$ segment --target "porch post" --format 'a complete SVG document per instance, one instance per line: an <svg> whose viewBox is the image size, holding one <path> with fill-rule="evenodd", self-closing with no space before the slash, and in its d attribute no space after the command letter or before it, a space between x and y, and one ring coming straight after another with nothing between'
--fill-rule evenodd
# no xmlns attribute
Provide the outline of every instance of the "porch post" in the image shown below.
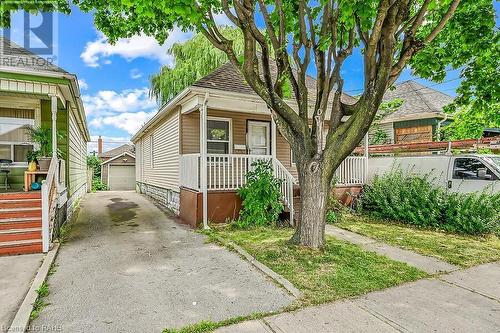
<svg viewBox="0 0 500 333"><path fill-rule="evenodd" d="M369 137L368 133L367 133L364 138L364 178L363 183L366 183L367 181L368 171L368 167L369 149Z"/></svg>
<svg viewBox="0 0 500 333"><path fill-rule="evenodd" d="M52 157L56 157L57 159L57 96L53 95L51 95L51 101L52 131Z"/></svg>
<svg viewBox="0 0 500 333"><path fill-rule="evenodd" d="M203 229L209 229L208 222L208 214L207 179L207 117L207 105L209 94L207 91L201 110L200 108L200 185L202 193L202 209Z"/></svg>
<svg viewBox="0 0 500 333"><path fill-rule="evenodd" d="M276 129L276 124L272 116L271 117L271 154L274 160L276 157L276 149L277 145L276 140L277 136Z"/></svg>

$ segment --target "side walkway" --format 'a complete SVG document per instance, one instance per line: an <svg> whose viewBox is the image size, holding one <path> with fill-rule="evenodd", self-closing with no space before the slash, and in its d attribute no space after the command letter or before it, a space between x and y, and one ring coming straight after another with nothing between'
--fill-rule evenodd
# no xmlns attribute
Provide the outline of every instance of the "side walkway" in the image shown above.
<svg viewBox="0 0 500 333"><path fill-rule="evenodd" d="M17 256L8 256L0 257L0 333L7 332L8 329L27 293L31 286L33 280L45 256L44 254L39 253L37 254L29 254Z"/></svg>
<svg viewBox="0 0 500 333"><path fill-rule="evenodd" d="M390 258L397 261L404 262L410 265L418 268L430 274L433 274L447 272L451 272L459 269L459 267L453 265L435 258L418 254L414 252L380 242L371 238L330 225L326 225L326 234L358 245L369 251L372 251Z"/></svg>
<svg viewBox="0 0 500 333"><path fill-rule="evenodd" d="M221 333L235 332L242 333L255 333L286 332L303 333L314 332L318 333L337 332L500 332L500 262L483 265L443 275L438 278L426 279L368 294L354 299L341 301L288 313L284 313L259 320L250 321L222 328L215 332Z"/></svg>

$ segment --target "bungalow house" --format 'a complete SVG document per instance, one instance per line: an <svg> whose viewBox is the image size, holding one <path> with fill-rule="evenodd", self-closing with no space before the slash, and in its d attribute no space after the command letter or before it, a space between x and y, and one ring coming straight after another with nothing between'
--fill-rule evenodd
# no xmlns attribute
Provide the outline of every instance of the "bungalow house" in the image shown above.
<svg viewBox="0 0 500 333"><path fill-rule="evenodd" d="M446 125L450 120L443 111L444 107L452 102L453 98L441 92L418 83L415 81L409 80L395 86L395 89L389 89L384 96L384 102L389 102L398 99L403 103L395 110L384 115L380 119L375 121L370 132L371 137L375 136L375 131L380 131L384 133L385 141L380 143L413 143L434 141L440 126Z"/></svg>
<svg viewBox="0 0 500 333"><path fill-rule="evenodd" d="M0 37L0 152L1 166L0 181L4 186L0 188L0 254L26 253L48 251L51 241L57 234L60 226L71 216L79 199L86 193L87 181L86 168L87 143L90 139L83 106L76 76L67 72L5 38ZM31 142L24 125L52 129L52 154L48 171L27 172L27 152L38 148L36 143ZM41 190L31 191L31 183L43 180Z"/></svg>
<svg viewBox="0 0 500 333"><path fill-rule="evenodd" d="M136 190L135 169L135 149L133 145L125 144L105 152L102 152L102 138L99 136L98 143L98 156L102 162L101 165L101 182L107 185L110 190Z"/></svg>
<svg viewBox="0 0 500 333"><path fill-rule="evenodd" d="M276 129L267 105L247 84L237 68L228 62L185 89L171 100L131 138L136 150L136 178L138 190L152 197L172 210L188 223L194 225L208 220L221 222L238 216L240 205L236 190L245 183L245 176L253 161L260 159L272 163L275 175L282 180L281 191L285 208L289 212L292 222L294 217L294 197L297 201L297 174L290 146ZM364 157L354 156L348 158L338 172L339 182L345 185L360 185L364 179ZM316 80L308 76L307 83L311 96L315 95ZM344 94L343 100L350 103L356 100ZM288 100L289 104L295 107L294 101Z"/></svg>

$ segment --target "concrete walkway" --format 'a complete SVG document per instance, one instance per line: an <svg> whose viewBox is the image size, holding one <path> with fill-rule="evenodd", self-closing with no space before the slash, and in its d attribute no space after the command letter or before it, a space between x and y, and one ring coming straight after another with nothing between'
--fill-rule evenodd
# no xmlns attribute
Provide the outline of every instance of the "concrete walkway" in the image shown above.
<svg viewBox="0 0 500 333"><path fill-rule="evenodd" d="M44 254L27 254L16 256L6 256L0 257L0 333L6 332L15 316L19 307L23 301L40 266L44 257Z"/></svg>
<svg viewBox="0 0 500 333"><path fill-rule="evenodd" d="M369 251L375 252L397 261L404 262L410 265L418 268L430 274L433 274L447 272L451 272L459 269L459 267L453 265L435 258L426 256L420 254L383 243L371 238L330 225L326 225L326 234L358 245Z"/></svg>
<svg viewBox="0 0 500 333"><path fill-rule="evenodd" d="M432 279L426 279L376 292L370 293L354 299L341 301L288 313L281 314L218 329L217 333L237 332L242 333L288 332L292 333L363 332L500 332L500 263L492 263L479 266L462 271L458 271Z"/></svg>
<svg viewBox="0 0 500 333"><path fill-rule="evenodd" d="M101 192L88 195L84 201L77 219L73 225L68 241L61 247L56 262L58 266L57 271L48 279L50 294L45 301L49 304L32 324L33 328L54 327L60 332L160 332L166 328L180 327L203 320L217 321L258 312L268 312L279 309L291 303L294 298L270 281L250 264L235 254L215 245L206 243L206 237L183 227L167 216L146 198L133 192Z"/></svg>

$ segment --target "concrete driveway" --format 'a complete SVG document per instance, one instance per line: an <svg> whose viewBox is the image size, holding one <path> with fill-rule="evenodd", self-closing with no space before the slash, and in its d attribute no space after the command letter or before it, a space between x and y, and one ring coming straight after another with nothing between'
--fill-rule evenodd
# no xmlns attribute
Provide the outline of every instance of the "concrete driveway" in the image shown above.
<svg viewBox="0 0 500 333"><path fill-rule="evenodd" d="M72 228L67 243L63 245L57 259L57 272L49 278L50 294L46 300L49 304L32 324L35 329L44 325L66 332L160 332L167 327L178 327L204 320L216 321L257 312L266 312L280 309L293 301L292 297L235 254L212 244L207 244L205 236L198 234L179 225L143 196L132 192L102 192L88 195L82 204L80 213Z"/></svg>

